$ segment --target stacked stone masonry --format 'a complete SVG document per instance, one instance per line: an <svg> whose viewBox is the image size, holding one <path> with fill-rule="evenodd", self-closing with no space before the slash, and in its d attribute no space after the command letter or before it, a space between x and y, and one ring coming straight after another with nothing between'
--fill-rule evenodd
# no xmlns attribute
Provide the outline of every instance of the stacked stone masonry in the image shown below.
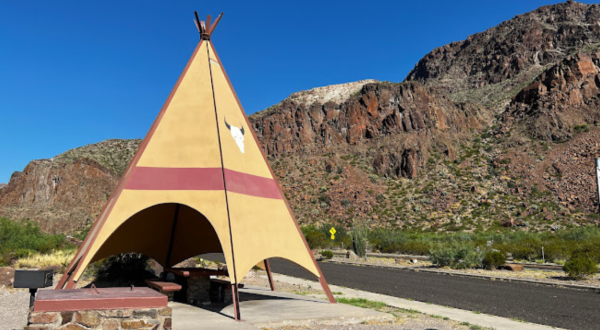
<svg viewBox="0 0 600 330"><path fill-rule="evenodd" d="M172 310L168 307L161 308L133 309L94 310L74 312L70 311L56 312L34 312L30 313L28 323L27 330L117 330L126 330L130 329L151 330L172 330Z"/></svg>

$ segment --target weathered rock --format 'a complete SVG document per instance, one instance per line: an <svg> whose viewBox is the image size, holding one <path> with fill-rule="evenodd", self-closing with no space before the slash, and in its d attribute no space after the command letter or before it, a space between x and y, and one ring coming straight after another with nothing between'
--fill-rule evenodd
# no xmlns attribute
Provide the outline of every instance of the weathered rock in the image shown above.
<svg viewBox="0 0 600 330"><path fill-rule="evenodd" d="M61 314L61 324L63 325L69 323L73 320L73 317L75 312L67 311L59 313Z"/></svg>
<svg viewBox="0 0 600 330"><path fill-rule="evenodd" d="M37 325L33 324L26 327L26 330L50 330L48 326L42 325Z"/></svg>
<svg viewBox="0 0 600 330"><path fill-rule="evenodd" d="M87 330L86 328L81 326L82 325L76 324L70 323L72 324L67 324L58 328L55 329L58 330Z"/></svg>
<svg viewBox="0 0 600 330"><path fill-rule="evenodd" d="M139 320L133 319L135 320L123 320L121 323L122 328L125 329L141 329L150 327L154 324L147 323L147 321L145 320Z"/></svg>
<svg viewBox="0 0 600 330"><path fill-rule="evenodd" d="M133 311L130 309L124 309L122 310L102 310L98 312L102 317L115 318L128 318L132 316Z"/></svg>
<svg viewBox="0 0 600 330"><path fill-rule="evenodd" d="M102 330L120 330L120 321L115 319L104 319L102 323Z"/></svg>
<svg viewBox="0 0 600 330"><path fill-rule="evenodd" d="M540 7L534 11L517 16L483 32L472 35L465 40L449 44L435 49L421 59L407 77L408 81L424 81L441 90L456 94L460 98L460 92L471 91L491 85L498 85L493 88L484 88L486 96L490 102L499 100L513 88L512 84L501 84L511 79L518 83L533 78L538 74L542 66L557 62L587 45L592 45L600 41L600 27L597 23L600 18L600 6L572 2ZM476 102L486 101L475 99Z"/></svg>
<svg viewBox="0 0 600 330"><path fill-rule="evenodd" d="M171 316L172 314L172 309L169 307L165 307L167 308L160 309L158 312L160 316Z"/></svg>
<svg viewBox="0 0 600 330"><path fill-rule="evenodd" d="M84 326L89 327L94 327L100 324L101 322L101 318L98 312L94 311L82 311L75 314L75 318L76 322Z"/></svg>
<svg viewBox="0 0 600 330"><path fill-rule="evenodd" d="M156 318L157 316L157 310L155 309L147 309L145 310L135 310L133 313L133 317L136 318Z"/></svg>
<svg viewBox="0 0 600 330"><path fill-rule="evenodd" d="M346 254L346 258L352 260L357 260L359 258L354 251L347 251Z"/></svg>
<svg viewBox="0 0 600 330"><path fill-rule="evenodd" d="M439 96L430 88L414 83L391 84L387 83L371 83L364 85L358 94L340 103L328 102L324 104L316 103L307 104L288 98L272 108L252 115L250 119L267 154L275 156L298 151L312 152L345 144L355 145L386 136L401 133L407 133L412 136L434 130L448 130L453 132L480 127L483 121L476 108L455 104ZM415 162L407 155L407 162Z"/></svg>
<svg viewBox="0 0 600 330"><path fill-rule="evenodd" d="M165 329L166 330L171 330L172 328L172 318L166 318L164 322L163 326Z"/></svg>
<svg viewBox="0 0 600 330"><path fill-rule="evenodd" d="M47 324L56 322L58 318L56 313L32 313L29 317L28 323L44 324Z"/></svg>
<svg viewBox="0 0 600 330"><path fill-rule="evenodd" d="M13 286L14 280L14 269L10 267L0 267L0 288L4 287L8 287L9 288Z"/></svg>
<svg viewBox="0 0 600 330"><path fill-rule="evenodd" d="M507 264L499 266L499 269L507 270L517 272L523 271L524 267L523 265L515 264Z"/></svg>
<svg viewBox="0 0 600 330"><path fill-rule="evenodd" d="M598 53L580 53L566 58L559 63L546 70L529 85L516 95L507 111L503 113L501 118L504 122L514 125L521 125L530 136L541 139L555 141L572 139L573 135L587 130L587 123L600 122L600 78L598 66L600 62L600 52Z"/></svg>

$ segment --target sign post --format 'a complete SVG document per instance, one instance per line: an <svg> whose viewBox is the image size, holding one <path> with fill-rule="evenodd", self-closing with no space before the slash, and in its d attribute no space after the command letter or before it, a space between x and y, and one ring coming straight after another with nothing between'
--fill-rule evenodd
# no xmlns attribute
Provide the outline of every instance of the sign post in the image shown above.
<svg viewBox="0 0 600 330"><path fill-rule="evenodd" d="M600 157L596 159L596 169L597 179L597 183L599 198L599 205L600 203ZM600 213L600 208L599 211Z"/></svg>
<svg viewBox="0 0 600 330"><path fill-rule="evenodd" d="M336 231L334 227L332 227L329 232L330 232L331 236L332 244L332 251L333 249L333 242L335 239L335 235Z"/></svg>

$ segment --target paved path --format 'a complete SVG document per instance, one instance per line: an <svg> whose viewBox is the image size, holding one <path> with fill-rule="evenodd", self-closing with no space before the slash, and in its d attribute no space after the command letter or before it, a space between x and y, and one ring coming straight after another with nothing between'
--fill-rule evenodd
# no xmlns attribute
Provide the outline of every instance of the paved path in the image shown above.
<svg viewBox="0 0 600 330"><path fill-rule="evenodd" d="M488 280L409 271L344 265L329 263L319 263L327 281L331 284L397 297L412 299L422 302L451 307L535 323L570 329L600 329L600 294L595 292L551 287L522 283L497 282ZM273 272L313 280L314 276L294 264L281 260L272 260Z"/></svg>
<svg viewBox="0 0 600 330"><path fill-rule="evenodd" d="M216 329L255 330L266 328L290 326L303 326L312 325L318 328L328 325L343 324L357 324L371 320L377 322L382 322L395 320L392 315L367 309L341 304L330 304L326 301L309 297L295 295L283 292L272 292L264 288L254 287L248 287L240 290L240 307L242 322L233 321L233 306L229 305L223 308L208 307L211 311L201 308L170 301L169 305L173 310L173 328L177 330Z"/></svg>

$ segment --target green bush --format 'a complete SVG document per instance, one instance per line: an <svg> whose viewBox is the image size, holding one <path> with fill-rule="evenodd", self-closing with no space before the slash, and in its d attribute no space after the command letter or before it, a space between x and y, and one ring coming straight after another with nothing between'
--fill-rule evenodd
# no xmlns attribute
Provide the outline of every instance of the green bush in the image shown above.
<svg viewBox="0 0 600 330"><path fill-rule="evenodd" d="M328 237L324 234L322 232L316 231L308 231L304 233L304 235L310 248L312 249L316 249L321 248L326 246L328 242Z"/></svg>
<svg viewBox="0 0 600 330"><path fill-rule="evenodd" d="M563 267L564 271L574 278L579 279L586 277L586 276L595 274L598 270L597 265L593 258L586 253L577 251L573 254L571 258L567 261Z"/></svg>
<svg viewBox="0 0 600 330"><path fill-rule="evenodd" d="M458 269L477 268L481 267L483 257L483 253L477 248L472 245L454 243L446 246L438 246L431 248L429 253L432 264L441 267L447 266L454 269Z"/></svg>
<svg viewBox="0 0 600 330"><path fill-rule="evenodd" d="M368 235L368 229L362 224L355 224L355 225L351 232L352 239L353 245L353 249L356 254L361 257L365 257L366 255Z"/></svg>
<svg viewBox="0 0 600 330"><path fill-rule="evenodd" d="M328 250L325 250L321 252L321 255L326 259L332 259L333 257L333 252Z"/></svg>
<svg viewBox="0 0 600 330"><path fill-rule="evenodd" d="M109 257L95 264L92 271L96 278L96 283L104 286L103 283L119 286L120 285L143 285L145 279L152 277L149 259L147 256L137 253L124 253Z"/></svg>
<svg viewBox="0 0 600 330"><path fill-rule="evenodd" d="M52 235L41 232L39 226L33 223L26 221L21 223L4 218L0 218L0 264L8 264L11 260L29 255L36 252L43 253L48 253L65 245L65 237L62 235Z"/></svg>
<svg viewBox="0 0 600 330"><path fill-rule="evenodd" d="M498 251L490 251L485 254L485 256L482 262L482 266L486 269L490 270L495 269L499 266L504 264L506 261L506 256L502 253Z"/></svg>

